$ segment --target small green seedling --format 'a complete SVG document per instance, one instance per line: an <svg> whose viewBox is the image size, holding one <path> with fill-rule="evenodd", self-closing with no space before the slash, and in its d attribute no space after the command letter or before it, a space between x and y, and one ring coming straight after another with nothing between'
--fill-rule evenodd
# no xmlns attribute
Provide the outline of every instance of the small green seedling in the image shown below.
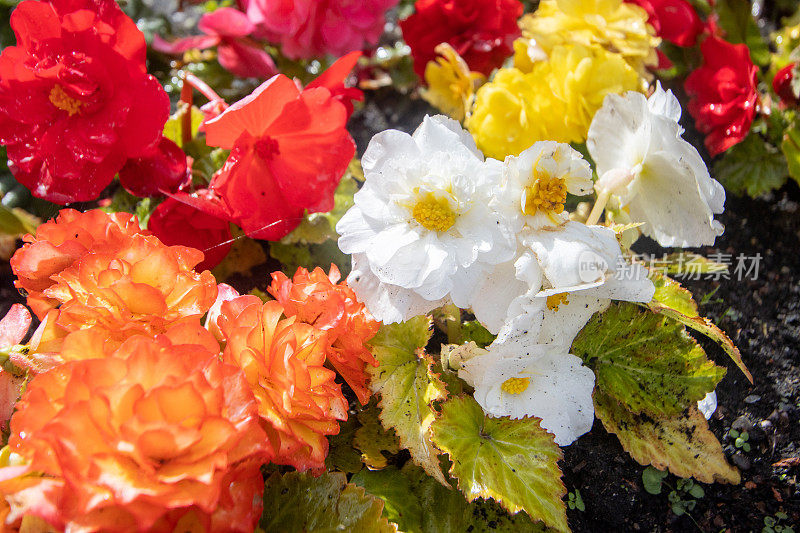
<svg viewBox="0 0 800 533"><path fill-rule="evenodd" d="M762 529L762 533L794 533L792 526L783 524L781 523L788 520L788 515L783 512L778 512L773 516L768 516L764 518L764 528Z"/></svg>
<svg viewBox="0 0 800 533"><path fill-rule="evenodd" d="M580 493L578 489L573 492L569 492L568 497L568 506L570 510L576 509L581 512L585 511L585 506Z"/></svg>
<svg viewBox="0 0 800 533"><path fill-rule="evenodd" d="M704 497L704 489L700 485L690 478L678 480L674 489L665 480L668 474L652 467L647 467L642 474L642 479L645 490L649 493L656 495L661 493L663 484L672 489L668 495L668 501L670 502L673 513L678 516L682 516L695 508L696 504L696 499L700 499Z"/></svg>
<svg viewBox="0 0 800 533"><path fill-rule="evenodd" d="M729 437L734 439L734 443L735 447L741 449L746 453L751 451L751 447L748 441L749 439L749 434L745 431L740 433L740 432L732 428L729 432Z"/></svg>
<svg viewBox="0 0 800 533"><path fill-rule="evenodd" d="M662 490L662 483L665 477L668 475L667 472L656 469L649 465L642 473L642 479L645 491L651 494L656 495L660 494Z"/></svg>

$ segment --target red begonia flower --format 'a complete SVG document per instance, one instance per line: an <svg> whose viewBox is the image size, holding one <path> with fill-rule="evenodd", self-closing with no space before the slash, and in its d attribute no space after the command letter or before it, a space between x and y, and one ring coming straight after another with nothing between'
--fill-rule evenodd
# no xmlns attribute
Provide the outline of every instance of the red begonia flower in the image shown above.
<svg viewBox="0 0 800 533"><path fill-rule="evenodd" d="M347 116L346 108L324 87L308 88L301 92L292 80L282 75L277 75L256 89L252 94L232 105L217 117L205 123L207 145L232 150L228 160L212 181L211 188L219 195L231 218L251 237L272 240L280 239L299 224L305 211L324 212L333 209L333 194L355 151L355 145L345 127Z"/></svg>
<svg viewBox="0 0 800 533"><path fill-rule="evenodd" d="M488 76L494 68L500 67L505 59L513 54L513 41L521 34L516 22L524 11L520 0L418 0L415 5L416 12L400 23L405 41L411 48L415 71L422 80L427 63L436 59L435 47L441 43L449 43L466 62L471 70L480 72Z"/></svg>
<svg viewBox="0 0 800 533"><path fill-rule="evenodd" d="M800 100L795 94L792 88L792 83L794 76L794 70L796 67L796 63L791 63L778 71L775 76L772 83L774 91L779 97L783 105L791 107L796 107L800 105Z"/></svg>
<svg viewBox="0 0 800 533"><path fill-rule="evenodd" d="M5 48L0 56L0 144L7 145L10 168L16 178L37 196L58 203L93 200L108 185L127 159L139 157L160 140L163 127L168 117L170 99L155 78L147 74L145 64L145 39L133 21L122 12L113 0L54 0L43 2L26 0L12 12L11 25L17 37L17 46Z"/></svg>
<svg viewBox="0 0 800 533"><path fill-rule="evenodd" d="M157 196L176 191L191 180L186 155L180 147L166 137L162 137L161 141L140 158L129 159L119 173L120 182L124 188L134 195L141 197Z"/></svg>
<svg viewBox="0 0 800 533"><path fill-rule="evenodd" d="M228 221L207 214L174 198L168 198L155 209L148 222L148 229L166 245L180 245L200 249L204 254L204 260L194 268L199 271L209 270L219 264L227 255L231 248L231 236L230 226Z"/></svg>
<svg viewBox="0 0 800 533"><path fill-rule="evenodd" d="M686 0L627 0L625 1L641 6L649 15L648 21L654 28L658 36L678 46L687 47L694 46L699 35L703 32L704 26L702 21L692 5Z"/></svg>
<svg viewBox="0 0 800 533"><path fill-rule="evenodd" d="M360 102L364 100L364 95L362 91L355 87L349 87L345 86L345 81L355 66L362 54L359 50L348 54L339 59L314 80L306 86L307 89L319 87L327 88L335 99L339 100L346 107L348 118L352 115L354 107L352 102L356 100Z"/></svg>
<svg viewBox="0 0 800 533"><path fill-rule="evenodd" d="M734 45L712 35L705 39L701 45L701 50L704 60L702 66L692 72L686 79L685 88L691 99L688 105L688 110L695 120L698 130L706 135L705 145L712 156L719 154L743 140L747 135L755 115L758 96L756 86L757 67L752 62L748 47L743 44Z"/></svg>
<svg viewBox="0 0 800 533"><path fill-rule="evenodd" d="M255 30L255 26L244 13L232 8L224 7L203 15L198 24L198 28L207 35L183 38L170 43L156 35L153 44L155 49L164 53L178 55L192 49L204 49L216 46L219 64L235 75L242 77L253 77L265 79L274 75L277 71L274 61L264 49L247 37Z"/></svg>

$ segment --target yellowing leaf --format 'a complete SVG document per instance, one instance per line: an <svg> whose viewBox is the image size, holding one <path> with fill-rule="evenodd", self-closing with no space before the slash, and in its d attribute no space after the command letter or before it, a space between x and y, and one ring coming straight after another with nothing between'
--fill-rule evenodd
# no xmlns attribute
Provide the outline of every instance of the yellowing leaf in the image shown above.
<svg viewBox="0 0 800 533"><path fill-rule="evenodd" d="M386 451L389 455L396 454L399 450L399 443L395 433L392 429L387 430L382 427L379 419L377 407L372 403L368 408L358 413L357 417L362 426L356 430L352 444L361 451L361 461L371 469L381 469L387 466L387 457L382 453Z"/></svg>
<svg viewBox="0 0 800 533"><path fill-rule="evenodd" d="M345 531L356 531L360 533L387 533L396 531L382 516L383 503L380 499L366 494L363 488L347 483L345 474L337 472L324 474L318 477L305 473L291 472L283 475L275 473L267 480L263 498L265 508L258 526L267 533L274 532L286 533L303 532L329 533Z"/></svg>
<svg viewBox="0 0 800 533"><path fill-rule="evenodd" d="M523 509L532 519L542 521L549 527L564 531L568 530L565 505L562 499L566 492L557 463L562 457L561 449L555 444L553 436L541 428L539 418L511 419L507 417L496 418L488 416L471 396L453 397L443 404L440 416L433 424L434 443L449 455L452 462L450 475L458 480L458 486L469 502L479 498L493 499L514 515Z"/></svg>
<svg viewBox="0 0 800 533"><path fill-rule="evenodd" d="M496 502L488 500L466 501L461 492L443 487L414 464L408 462L399 470L392 466L379 471L362 470L352 477L352 482L365 488L368 493L379 497L385 501L384 516L391 522L397 524L399 530L405 533L434 533L469 532L473 533L506 532L542 533L546 529L539 523L533 523L525 512L511 516Z"/></svg>
<svg viewBox="0 0 800 533"><path fill-rule="evenodd" d="M605 313L595 315L574 341L571 351L595 371L598 390L613 397L635 413L644 412L656 416L678 414L713 390L725 374L725 370L708 360L703 350L686 332L682 325L665 317L639 309L635 304L613 304Z"/></svg>
<svg viewBox="0 0 800 533"><path fill-rule="evenodd" d="M691 406L686 412L674 417L660 419L652 418L644 414L634 414L627 410L618 402L596 390L594 397L596 415L602 422L608 432L616 434L625 450L638 462L643 465L651 465L662 470L667 469L678 477L692 477L704 483L722 482L736 484L740 483L740 473L727 462L720 443L708 428L708 423L695 406Z"/></svg>
<svg viewBox="0 0 800 533"><path fill-rule="evenodd" d="M729 337L721 329L708 319L699 315L698 308L689 291L670 278L657 273L651 273L651 280L655 283L656 290L653 300L646 306L652 311L673 319L707 336L716 342L731 358L745 375L752 384L753 378L743 361L740 352Z"/></svg>
<svg viewBox="0 0 800 533"><path fill-rule="evenodd" d="M371 390L380 395L380 419L385 429L393 428L397 434L402 447L409 450L414 461L444 485L448 485L438 463L438 452L430 440L430 426L435 416L431 403L447 397L447 390L443 382L431 371L432 361L423 350L431 335L431 322L428 317L422 316L400 324L384 325L370 342L373 354L379 362L379 367L367 367L371 377Z"/></svg>

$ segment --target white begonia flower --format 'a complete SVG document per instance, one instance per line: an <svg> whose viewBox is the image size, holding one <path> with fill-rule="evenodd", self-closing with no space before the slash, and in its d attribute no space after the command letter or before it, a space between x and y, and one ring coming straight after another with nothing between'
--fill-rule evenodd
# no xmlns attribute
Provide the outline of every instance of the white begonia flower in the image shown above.
<svg viewBox="0 0 800 533"><path fill-rule="evenodd" d="M560 231L529 233L521 238L530 251L529 268L543 277L542 289L535 294L531 291L512 302L509 311L511 315L526 313L535 315L541 313L541 326L537 334L537 343L558 343L570 346L575 337L596 312L604 311L613 300L645 303L651 301L655 292L654 284L648 277L648 271L643 265L628 263L623 255L613 230L600 226L587 226L573 221L561 226ZM517 260L518 267L525 265L525 260Z"/></svg>
<svg viewBox="0 0 800 533"><path fill-rule="evenodd" d="M567 144L550 141L538 141L517 156L507 156L503 165L503 178L500 193L493 201L492 206L504 215L506 219L513 221L513 228L516 234L525 227L537 229L559 225L568 220L568 214L564 208L568 193L575 195L586 195L593 191L592 173L588 162L583 159L581 154Z"/></svg>
<svg viewBox="0 0 800 533"><path fill-rule="evenodd" d="M537 344L529 329L529 317L523 315L506 325L496 340L482 353L461 362L459 376L475 388L474 398L490 416L508 416L515 419L530 416L541 418L541 426L555 435L555 442L561 446L569 445L580 436L591 429L594 419L592 395L595 379L594 373L582 364L581 359L568 353L568 346L549 344Z"/></svg>
<svg viewBox="0 0 800 533"><path fill-rule="evenodd" d="M492 199L491 207L509 221L515 234L525 231L558 231L560 226L568 221L568 214L563 207L568 194L583 195L591 193L593 189L590 166L579 153L567 144L540 140L519 155L507 157L503 165L503 177L500 192ZM493 333L497 333L506 321L510 303L515 298L531 290L538 292L542 280L540 275L530 268L515 264L519 258L525 262L524 249L520 248L513 259L508 262L499 264L473 283L474 289L467 302L479 320Z"/></svg>
<svg viewBox="0 0 800 533"><path fill-rule="evenodd" d="M588 132L587 147L596 164L599 177L596 187L601 194L605 191L618 197L622 207L628 210L633 221L645 223L641 230L664 246L692 247L712 244L725 228L713 217L724 210L725 192L720 183L710 177L706 166L696 149L680 137L683 131L678 122L681 111L679 103L671 91L664 91L659 84L650 99L637 92L629 92L624 95L607 95L601 108L596 114Z"/></svg>
<svg viewBox="0 0 800 533"><path fill-rule="evenodd" d="M406 289L381 282L370 269L365 254L352 254L352 270L347 279L347 283L354 291L359 301L365 304L375 318L387 324L407 321L416 316L425 314L450 302L448 298L432 301L424 298L412 290Z"/></svg>
<svg viewBox="0 0 800 533"><path fill-rule="evenodd" d="M569 221L561 225L540 230L525 230L520 236L520 250L514 260L498 265L487 274L485 282L478 285L474 296L472 309L477 319L492 333L497 333L506 322L521 314L532 315L538 322L536 337L538 343L560 343L568 346L594 313L605 310L612 300L639 302L650 302L656 290L642 265L628 263L623 255L615 234L611 229L600 226L587 226L579 222Z"/></svg>
<svg viewBox="0 0 800 533"><path fill-rule="evenodd" d="M360 277L370 280L367 270L383 285L383 294L369 310L377 318L389 323L406 309L420 309L422 300L434 303L449 297L457 306L466 307L472 287L469 283L494 265L512 258L516 245L514 233L500 215L488 206L500 184L502 164L495 160L484 161L471 136L455 121L444 116L426 117L412 136L393 129L374 135L362 159L365 181L363 186L354 196L354 206L338 221L339 247L346 254L364 254L359 260ZM402 304L392 301L399 297L406 299Z"/></svg>

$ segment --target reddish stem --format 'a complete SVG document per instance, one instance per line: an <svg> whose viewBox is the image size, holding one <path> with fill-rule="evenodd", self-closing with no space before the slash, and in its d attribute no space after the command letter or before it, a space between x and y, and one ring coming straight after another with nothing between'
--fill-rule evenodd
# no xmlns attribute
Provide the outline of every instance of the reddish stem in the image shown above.
<svg viewBox="0 0 800 533"><path fill-rule="evenodd" d="M184 107L184 111L181 120L181 133L182 145L185 147L192 139L192 116L193 94L193 85L188 80L184 73L180 100Z"/></svg>

